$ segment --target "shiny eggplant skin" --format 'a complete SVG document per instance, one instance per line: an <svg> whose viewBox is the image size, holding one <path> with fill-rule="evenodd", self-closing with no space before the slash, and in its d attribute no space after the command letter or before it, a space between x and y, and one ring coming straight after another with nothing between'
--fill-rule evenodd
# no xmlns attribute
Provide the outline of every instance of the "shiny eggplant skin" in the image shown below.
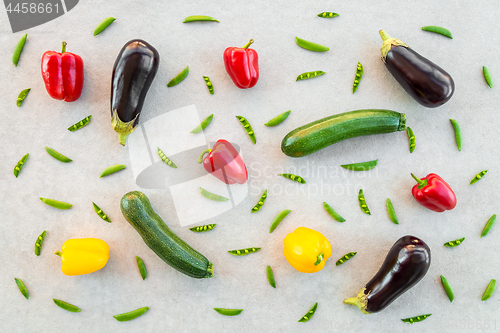
<svg viewBox="0 0 500 333"><path fill-rule="evenodd" d="M388 253L384 262L377 273L360 291L356 297L346 299L344 303L358 306L363 313L377 313L385 308L401 295L420 281L425 275L429 268L431 260L431 255L429 247L421 240L413 236L408 236L403 237L396 241Z"/></svg>
<svg viewBox="0 0 500 333"><path fill-rule="evenodd" d="M113 127L120 137L120 144L125 145L127 135L132 133L139 121L139 117L141 112L146 95L159 67L159 54L155 48L148 43L139 39L129 41L125 44L118 55L113 68L111 90L111 105L112 123Z"/></svg>
<svg viewBox="0 0 500 333"><path fill-rule="evenodd" d="M410 48L402 46L394 46L387 54L385 61L386 67L407 93L411 95L417 102L426 107L433 108L440 106L447 102L453 95L455 86L452 78L448 73L438 66Z"/></svg>

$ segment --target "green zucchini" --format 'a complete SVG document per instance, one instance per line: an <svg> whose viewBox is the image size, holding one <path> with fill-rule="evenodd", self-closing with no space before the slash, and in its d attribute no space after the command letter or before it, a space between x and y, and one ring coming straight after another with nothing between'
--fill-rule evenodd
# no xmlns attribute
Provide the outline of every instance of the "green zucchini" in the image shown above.
<svg viewBox="0 0 500 333"><path fill-rule="evenodd" d="M367 135L402 131L406 129L406 121L405 114L388 110L366 109L342 113L327 117L310 123L293 130L284 137L281 144L281 148L284 154L291 157L299 157L306 156L333 144L350 138Z"/></svg>
<svg viewBox="0 0 500 333"><path fill-rule="evenodd" d="M180 272L194 278L211 278L213 275L213 264L204 256L191 247L176 235L173 231L169 229L161 218L152 208L149 200L144 193L137 191L133 191L124 195L121 200L121 211L125 218L136 230L141 236L148 247L152 250L166 263Z"/></svg>

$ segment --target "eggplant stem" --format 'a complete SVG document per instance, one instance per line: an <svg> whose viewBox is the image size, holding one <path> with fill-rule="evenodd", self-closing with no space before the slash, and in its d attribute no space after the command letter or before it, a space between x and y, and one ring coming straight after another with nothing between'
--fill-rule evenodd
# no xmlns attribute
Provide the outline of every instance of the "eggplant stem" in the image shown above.
<svg viewBox="0 0 500 333"><path fill-rule="evenodd" d="M367 303L367 298L366 300L367 295L364 293L366 289L366 286L359 291L358 296L354 297L348 298L344 300L344 304L354 305L358 307L364 314L370 314L370 313L366 311Z"/></svg>
<svg viewBox="0 0 500 333"><path fill-rule="evenodd" d="M384 30L380 30L379 33L383 41L385 41L389 39L390 37Z"/></svg>

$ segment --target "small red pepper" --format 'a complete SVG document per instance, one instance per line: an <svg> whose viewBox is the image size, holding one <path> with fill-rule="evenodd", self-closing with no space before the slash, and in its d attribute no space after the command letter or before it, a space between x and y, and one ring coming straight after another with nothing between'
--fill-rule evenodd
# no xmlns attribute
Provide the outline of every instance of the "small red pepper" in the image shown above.
<svg viewBox="0 0 500 333"><path fill-rule="evenodd" d="M228 47L224 52L224 57L223 55L226 70L236 86L239 88L244 89L253 87L257 82L259 77L258 60L258 56L257 51L247 48L254 42L252 38L246 45L241 48L235 47Z"/></svg>
<svg viewBox="0 0 500 333"><path fill-rule="evenodd" d="M82 90L84 78L84 67L82 58L75 54L66 51L66 47L67 43L63 41L62 46L62 52L48 51L43 54L42 58L41 67L42 75L47 91L52 98L69 102L75 101L80 97Z"/></svg>
<svg viewBox="0 0 500 333"><path fill-rule="evenodd" d="M225 183L230 185L235 183L244 184L248 178L248 174L245 163L236 149L226 140L220 139L214 145L212 149L205 150L199 155L198 163L202 163L206 171ZM203 158L203 156L208 153L208 155Z"/></svg>
<svg viewBox="0 0 500 333"><path fill-rule="evenodd" d="M429 209L437 212L441 212L453 209L456 205L457 201L454 193L450 186L439 176L433 173L431 173L421 179L417 178L415 175L411 174L414 179L419 183L412 188L412 194L418 203Z"/></svg>

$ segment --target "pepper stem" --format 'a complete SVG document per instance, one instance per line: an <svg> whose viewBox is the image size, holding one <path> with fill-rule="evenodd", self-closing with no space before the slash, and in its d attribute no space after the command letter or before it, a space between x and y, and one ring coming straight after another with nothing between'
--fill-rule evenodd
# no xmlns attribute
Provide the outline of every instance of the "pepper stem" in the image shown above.
<svg viewBox="0 0 500 333"><path fill-rule="evenodd" d="M383 42L384 42L390 38L388 34L383 30L380 30L379 33L381 37Z"/></svg>
<svg viewBox="0 0 500 333"><path fill-rule="evenodd" d="M53 253L56 255L61 256L62 254L63 253L58 250L57 250Z"/></svg>
<svg viewBox="0 0 500 333"><path fill-rule="evenodd" d="M253 39L249 39L251 40L241 48L247 49L250 45L254 43L254 40Z"/></svg>
<svg viewBox="0 0 500 333"><path fill-rule="evenodd" d="M418 184L419 189L421 189L429 183L427 182L429 181L420 179L417 177L412 173L411 172L411 176L417 181L419 185Z"/></svg>
<svg viewBox="0 0 500 333"><path fill-rule="evenodd" d="M203 158L205 154L209 153L213 150L209 149L205 149L207 150L202 151L198 159L198 163L201 164L203 162Z"/></svg>
<svg viewBox="0 0 500 333"><path fill-rule="evenodd" d="M64 40L62 43L62 52L60 53L62 53L66 52L66 48L67 44Z"/></svg>
<svg viewBox="0 0 500 333"><path fill-rule="evenodd" d="M324 257L324 253L320 253L317 257L317 261L313 264L315 265L318 265L319 264L323 261Z"/></svg>

